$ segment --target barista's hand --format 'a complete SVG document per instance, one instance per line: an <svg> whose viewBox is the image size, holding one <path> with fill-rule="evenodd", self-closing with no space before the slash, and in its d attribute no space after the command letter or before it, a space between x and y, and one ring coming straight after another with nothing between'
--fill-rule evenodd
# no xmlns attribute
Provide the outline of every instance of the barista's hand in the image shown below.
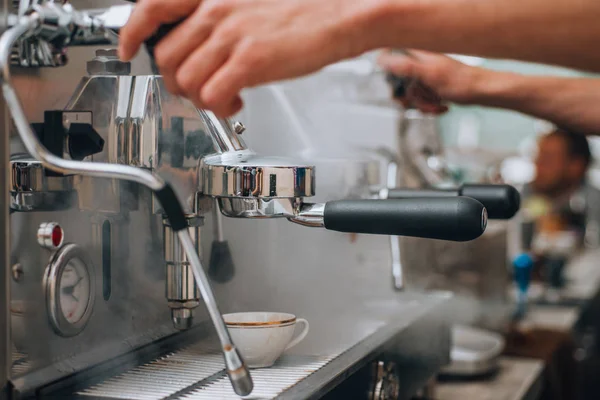
<svg viewBox="0 0 600 400"><path fill-rule="evenodd" d="M471 89L478 78L478 73L480 69L466 65L444 55L422 51L411 50L409 55L404 55L387 51L383 52L379 58L379 63L382 68L397 76L413 78L417 84L410 85L404 99L400 99L405 105L409 104L427 113L441 113L447 110L441 101L448 101L460 104L470 104L475 100Z"/></svg>
<svg viewBox="0 0 600 400"><path fill-rule="evenodd" d="M311 73L332 62L360 54L367 49L364 25L365 8L370 6L371 2L347 0L185 0L140 0L127 25L121 30L120 55L125 61L134 56L142 43L162 24L188 17L158 44L155 51L156 62L170 91L189 97L197 106L209 108L222 117L238 112L242 105L239 93L243 88Z"/></svg>

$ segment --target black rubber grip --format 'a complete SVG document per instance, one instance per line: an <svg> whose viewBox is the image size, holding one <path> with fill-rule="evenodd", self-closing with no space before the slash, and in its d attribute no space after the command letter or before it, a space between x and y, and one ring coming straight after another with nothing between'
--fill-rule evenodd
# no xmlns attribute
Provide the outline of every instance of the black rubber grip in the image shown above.
<svg viewBox="0 0 600 400"><path fill-rule="evenodd" d="M465 184L459 188L451 189L391 189L388 193L388 199L417 198L431 197L432 198L443 198L461 196L470 197L482 203L486 207L489 219L510 219L517 213L520 207L520 195L515 187L508 185L478 184Z"/></svg>
<svg viewBox="0 0 600 400"><path fill-rule="evenodd" d="M188 226L183 209L174 191L170 185L166 184L164 188L154 193L161 204L164 212L170 224L173 231L179 231L187 228Z"/></svg>
<svg viewBox="0 0 600 400"><path fill-rule="evenodd" d="M485 208L479 201L466 197L454 197L450 198L421 198L390 200L348 200L327 202L324 211L324 225L326 229L344 232L405 236L437 239L462 242L475 239L482 235L487 225L487 218Z"/></svg>
<svg viewBox="0 0 600 400"><path fill-rule="evenodd" d="M520 210L520 194L517 189L509 185L474 185L466 184L461 187L460 195L473 198L481 202L487 209L489 218L498 219L510 219Z"/></svg>

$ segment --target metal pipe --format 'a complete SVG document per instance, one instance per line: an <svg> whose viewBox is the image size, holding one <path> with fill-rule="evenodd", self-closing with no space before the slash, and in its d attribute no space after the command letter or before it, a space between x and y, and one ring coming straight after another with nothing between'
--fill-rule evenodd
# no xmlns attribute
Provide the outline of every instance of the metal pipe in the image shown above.
<svg viewBox="0 0 600 400"><path fill-rule="evenodd" d="M0 65L2 89L9 110L15 123L18 132L26 148L31 155L42 162L43 166L55 171L68 174L77 174L95 177L127 180L142 184L157 193L165 188L165 183L162 179L143 169L117 164L97 163L66 160L52 154L40 143L28 122L16 92L11 83L10 65L9 61L11 49L18 39L26 34L34 31L42 22L39 14L34 13L26 17L20 18L16 25L4 33L0 39ZM252 390L252 381L248 371L232 342L201 264L188 231L183 228L178 234L184 250L187 254L194 273L195 278L221 342L228 374L235 392L240 395L249 395ZM4 212L8 210L7 202Z"/></svg>
<svg viewBox="0 0 600 400"><path fill-rule="evenodd" d="M390 246L392 269L392 275L394 288L399 290L404 288L404 278L401 257L400 238L396 236L390 236ZM381 193L381 198L387 198L389 191L397 186L398 170L398 165L394 158L388 162L386 180L386 186Z"/></svg>
<svg viewBox="0 0 600 400"><path fill-rule="evenodd" d="M194 249L194 244L188 230L180 230L178 234L182 247L188 255L190 264L200 291L208 310L218 335L223 353L225 358L226 369L232 385L236 393L246 395L252 392L253 384L248 371L243 362L239 353L232 342L229 332L218 309L217 303L201 264L200 260Z"/></svg>

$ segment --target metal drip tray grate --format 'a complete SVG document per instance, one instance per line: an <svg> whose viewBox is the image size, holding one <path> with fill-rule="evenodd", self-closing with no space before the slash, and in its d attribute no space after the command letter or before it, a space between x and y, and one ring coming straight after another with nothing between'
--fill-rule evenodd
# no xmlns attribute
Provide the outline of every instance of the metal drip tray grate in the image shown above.
<svg viewBox="0 0 600 400"><path fill-rule="evenodd" d="M280 360L277 364L270 368L254 370L251 371L254 383L254 389L252 395L244 398L247 399L272 399L311 374L324 366L335 357L303 356L286 356ZM239 399L240 397L235 394L227 377L225 376L213 382L205 385L177 398L183 400L225 399Z"/></svg>
<svg viewBox="0 0 600 400"><path fill-rule="evenodd" d="M159 400L171 396L197 382L205 379L222 371L224 367L223 356L214 346L210 346L200 343L166 355L158 359L130 370L77 393L79 395L100 398L147 400Z"/></svg>
<svg viewBox="0 0 600 400"><path fill-rule="evenodd" d="M222 355L216 347L200 343L168 354L146 364L139 366L78 392L77 395L96 398L145 400L206 399L240 399L235 394L225 373ZM289 355L281 358L273 367L251 371L254 382L254 390L251 396L244 399L269 399L277 396L331 361L336 356L295 356Z"/></svg>

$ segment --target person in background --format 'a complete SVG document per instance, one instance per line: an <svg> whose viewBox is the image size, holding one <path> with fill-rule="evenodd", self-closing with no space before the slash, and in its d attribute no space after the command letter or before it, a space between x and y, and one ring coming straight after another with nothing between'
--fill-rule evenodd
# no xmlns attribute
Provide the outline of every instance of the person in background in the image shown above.
<svg viewBox="0 0 600 400"><path fill-rule="evenodd" d="M538 150L535 160L535 178L531 183L525 186L522 192L522 207L526 229L524 229L523 245L527 249L531 249L538 253L552 251L571 252L579 244L579 240L584 238L588 225L595 225L599 224L600 191L589 184L586 179L588 170L592 160L589 144L585 136L574 132L558 129L541 137L538 142Z"/></svg>

